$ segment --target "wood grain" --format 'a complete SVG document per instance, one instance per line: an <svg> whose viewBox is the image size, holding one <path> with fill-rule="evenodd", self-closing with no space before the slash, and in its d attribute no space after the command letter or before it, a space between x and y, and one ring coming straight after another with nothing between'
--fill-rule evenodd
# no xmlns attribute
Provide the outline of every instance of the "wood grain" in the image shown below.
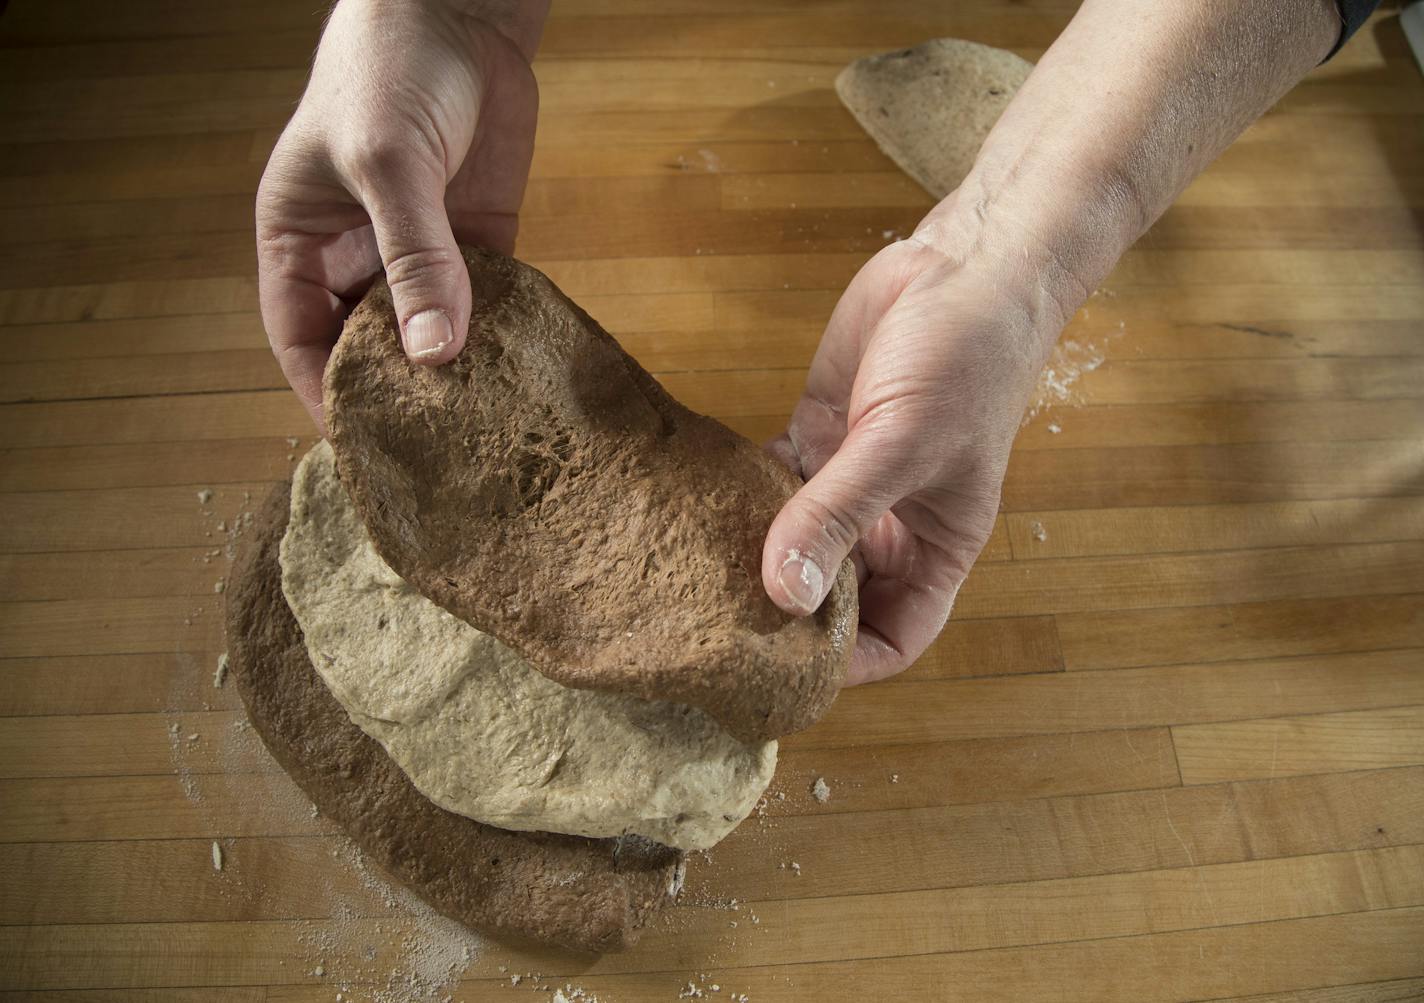
<svg viewBox="0 0 1424 1003"><path fill-rule="evenodd" d="M889 999L1365 1003L1424 998L1424 103L1424 83L1388 10L1246 132L1122 261L1066 327L1059 356L1091 363L1026 419L1011 459L995 531L937 642L901 677L843 693L825 721L784 741L768 800L721 846L693 857L681 901L631 952L596 959L511 943L465 941L401 900L297 790L252 734L232 685L216 685L226 576L245 515L315 440L265 343L253 264L252 203L265 161L302 87L321 23L315 6L255 0L200 5L179 0L14 0L0 21L0 806L0 1003L330 1003L550 999L565 985L609 1002L695 998L825 1002ZM760 441L781 432L837 297L869 255L910 232L932 201L879 151L836 101L831 81L848 60L936 36L970 37L1037 59L1074 12L1075 0L969 0L935 9L912 0L557 0L536 67L543 108L518 245L684 401Z"/></svg>

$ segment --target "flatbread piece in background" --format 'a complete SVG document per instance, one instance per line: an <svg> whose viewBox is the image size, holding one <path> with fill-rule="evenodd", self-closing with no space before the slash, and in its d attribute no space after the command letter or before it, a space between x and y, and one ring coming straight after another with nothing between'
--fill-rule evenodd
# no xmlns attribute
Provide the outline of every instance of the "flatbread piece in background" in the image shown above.
<svg viewBox="0 0 1424 1003"><path fill-rule="evenodd" d="M883 151L938 200L957 188L969 171L987 135L1034 66L1011 52L964 40L945 38L930 40L911 48L865 57L850 64L835 79L836 94Z"/></svg>

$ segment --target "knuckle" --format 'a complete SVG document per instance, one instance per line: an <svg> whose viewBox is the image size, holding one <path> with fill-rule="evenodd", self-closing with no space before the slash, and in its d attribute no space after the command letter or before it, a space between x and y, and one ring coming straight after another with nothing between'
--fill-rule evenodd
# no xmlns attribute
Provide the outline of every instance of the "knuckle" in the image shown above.
<svg viewBox="0 0 1424 1003"><path fill-rule="evenodd" d="M986 492L967 495L927 490L895 507L896 514L912 529L933 557L922 570L926 583L940 589L956 588L967 576L992 534L997 516L997 492Z"/></svg>
<svg viewBox="0 0 1424 1003"><path fill-rule="evenodd" d="M438 131L433 124L419 117L377 108L362 113L332 141L332 161L338 172L360 191L376 191L388 185L407 183L412 179L443 170L443 150Z"/></svg>
<svg viewBox="0 0 1424 1003"><path fill-rule="evenodd" d="M382 186L399 180L408 172L412 159L411 152L403 145L387 137L365 141L343 141L333 152L333 160L339 172L358 188L363 190Z"/></svg>
<svg viewBox="0 0 1424 1003"><path fill-rule="evenodd" d="M850 551L863 533L863 529L852 514L844 512L815 498L808 498L805 510L806 517L812 524L816 540L825 554L842 555Z"/></svg>
<svg viewBox="0 0 1424 1003"><path fill-rule="evenodd" d="M425 290L441 281L451 268L460 263L454 249L439 247L431 247L403 251L394 255L384 266L388 285L395 291Z"/></svg>

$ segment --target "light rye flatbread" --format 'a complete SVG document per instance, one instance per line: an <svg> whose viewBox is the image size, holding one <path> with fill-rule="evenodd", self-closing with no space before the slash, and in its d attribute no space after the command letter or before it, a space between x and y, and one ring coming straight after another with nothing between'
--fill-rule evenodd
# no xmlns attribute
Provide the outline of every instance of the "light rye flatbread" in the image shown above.
<svg viewBox="0 0 1424 1003"><path fill-rule="evenodd" d="M866 57L849 64L834 81L838 96L884 153L937 199L957 188L970 169L986 137L1034 65L1007 51L959 39L932 39L914 47Z"/></svg>
<svg viewBox="0 0 1424 1003"><path fill-rule="evenodd" d="M397 576L376 553L337 475L331 446L322 441L303 459L294 476L290 522L281 547L283 592L302 629L312 663L354 722L382 745L420 791L443 808L501 828L606 837L633 833L682 850L711 848L749 814L775 772L776 742L742 744L698 708L601 691L567 689L542 675L510 649L438 607Z"/></svg>
<svg viewBox="0 0 1424 1003"><path fill-rule="evenodd" d="M633 943L649 919L677 895L685 864L676 851L636 837L598 840L575 836L501 830L443 810L421 795L375 740L354 725L312 667L300 629L283 597L278 550L289 518L288 484L278 485L243 536L226 595L230 672L256 731L275 758L316 805L323 817L337 823L376 863L442 913L487 934L530 938L588 951L618 950Z"/></svg>

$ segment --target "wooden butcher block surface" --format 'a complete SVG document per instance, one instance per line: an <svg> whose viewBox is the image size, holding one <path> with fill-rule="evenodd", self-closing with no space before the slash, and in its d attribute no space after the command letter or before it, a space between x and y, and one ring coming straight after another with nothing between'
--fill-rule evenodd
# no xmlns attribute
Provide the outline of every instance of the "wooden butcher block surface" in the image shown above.
<svg viewBox="0 0 1424 1003"><path fill-rule="evenodd" d="M313 431L265 346L254 280L253 197L265 159L302 88L319 27L319 3L15 0L0 18L0 999L106 1003L259 1003L724 999L821 1003L875 999L1390 1001L1424 995L1424 87L1392 13L1381 14L1241 138L1134 248L1071 323L1010 463L998 526L939 641L903 676L844 693L824 720L787 740L767 803L721 845L690 860L683 897L631 951L599 958L480 939L438 920L366 862L294 788L248 729L232 682L217 683L230 542L267 491L313 443ZM838 104L831 82L851 59L939 36L967 37L1036 60L1072 14L1071 2L556 0L536 66L543 110L517 250L604 325L676 398L760 441L782 429L837 294L871 253L912 228L931 203Z"/></svg>

